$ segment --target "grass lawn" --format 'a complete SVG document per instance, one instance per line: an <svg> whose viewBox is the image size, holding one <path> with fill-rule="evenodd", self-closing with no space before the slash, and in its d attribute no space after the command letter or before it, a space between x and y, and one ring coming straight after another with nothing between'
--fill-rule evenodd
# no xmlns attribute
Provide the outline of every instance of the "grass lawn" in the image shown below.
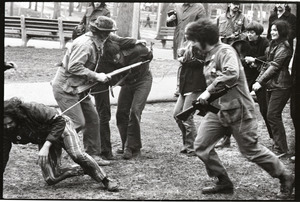
<svg viewBox="0 0 300 202"><path fill-rule="evenodd" d="M36 145L13 145L8 165L4 174L3 187L3 199L78 199L111 200L279 200L276 195L280 188L279 180L271 177L258 166L248 161L239 153L236 143L233 139L232 147L216 150L235 186L235 193L231 195L220 194L210 195L203 195L200 190L205 186L212 185L213 180L208 177L203 163L196 157L188 157L179 153L182 145L182 138L178 127L172 117L172 113L175 103L165 103L147 104L142 116L141 130L143 146L141 157L125 161L116 155L118 159L113 161L113 165L102 167L110 177L118 180L121 188L120 192L112 193L103 190L103 186L95 182L88 176L81 176L67 179L53 186L48 186L44 181L39 167L36 163L38 150ZM50 81L58 68L53 65L62 59L64 51L57 49L42 49L11 47L5 47L5 58L16 62L19 67L17 71L10 70L5 73L5 83L14 82L33 82ZM172 60L158 60L154 59L151 63L151 67L154 77L161 78L167 76L176 76L177 62ZM283 118L290 148L294 152L294 141L295 137L294 130L289 113L289 104L284 108ZM116 125L115 117L116 107L112 105L111 136L112 144L114 153L120 147L121 142ZM257 112L259 142L270 149L272 144L268 136L266 128L261 116ZM291 172L295 172L294 164L287 158L281 158L283 162ZM68 156L64 154L63 164L72 164ZM196 125L200 126L201 116L195 116Z"/></svg>

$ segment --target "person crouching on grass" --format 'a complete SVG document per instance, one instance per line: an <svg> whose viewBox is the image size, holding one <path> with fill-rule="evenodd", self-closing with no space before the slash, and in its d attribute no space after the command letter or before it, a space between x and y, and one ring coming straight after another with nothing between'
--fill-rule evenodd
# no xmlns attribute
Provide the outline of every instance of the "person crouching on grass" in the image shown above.
<svg viewBox="0 0 300 202"><path fill-rule="evenodd" d="M294 176L287 170L285 166L273 152L258 143L257 129L258 125L256 117L254 101L251 97L247 84L246 77L240 60L237 53L232 46L219 42L219 32L218 28L213 22L208 19L201 19L186 26L185 33L186 38L206 54L203 73L206 79L207 89L196 99L203 104L207 104L207 100L213 92L226 86L231 86L238 85L224 95L210 104L221 110L216 114L209 112L204 116L199 127L197 136L194 143L194 149L197 156L204 162L207 172L210 177L217 177L218 181L215 186L202 188L202 194L209 194L224 193L231 194L234 190L234 186L228 175L215 150L215 144L223 137L225 128L229 127L238 145L240 152L249 160L255 163L275 178L279 178L281 185L279 197L284 198L290 197L293 191L294 183Z"/></svg>
<svg viewBox="0 0 300 202"><path fill-rule="evenodd" d="M53 185L67 178L80 175L87 174L93 178L96 181L103 184L108 191L118 191L118 183L108 178L106 174L93 158L82 150L80 146L80 142L73 123L70 118L64 115L59 115L57 110L39 103L29 102L31 103L25 103L18 98L15 97L8 100L4 101L4 118L3 153L3 159L2 174L4 173L9 157L12 144L29 144L27 143L37 144L39 148L38 159L38 164L40 165L44 179L49 185ZM68 153L74 162L81 166L77 166L68 168L62 168L60 163L62 148Z"/></svg>

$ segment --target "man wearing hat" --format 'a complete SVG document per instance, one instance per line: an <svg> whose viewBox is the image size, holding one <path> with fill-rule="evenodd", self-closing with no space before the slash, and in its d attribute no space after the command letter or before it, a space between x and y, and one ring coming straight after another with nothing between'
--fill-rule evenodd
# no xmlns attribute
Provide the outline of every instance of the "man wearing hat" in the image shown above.
<svg viewBox="0 0 300 202"><path fill-rule="evenodd" d="M99 16L96 21L90 23L90 31L75 39L72 44L67 50L55 77L52 82L53 94L62 112L71 118L74 123L77 132L82 131L83 135L83 142L85 151L96 160L99 165L109 165L111 162L103 160L100 156L100 127L98 114L90 97L87 92L78 93L78 87L79 87L90 82L100 82L105 83L111 79L104 73L98 73L96 72L100 58L103 53L103 47L106 40L114 40L125 46L130 45L129 40L110 34L116 30L115 23L111 18L103 16ZM132 39L134 44L137 40Z"/></svg>

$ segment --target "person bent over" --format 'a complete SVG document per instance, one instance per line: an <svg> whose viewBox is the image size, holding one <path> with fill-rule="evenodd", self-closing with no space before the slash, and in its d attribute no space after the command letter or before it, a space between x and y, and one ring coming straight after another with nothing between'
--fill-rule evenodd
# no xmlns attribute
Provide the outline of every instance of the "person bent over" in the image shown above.
<svg viewBox="0 0 300 202"><path fill-rule="evenodd" d="M32 102L28 103L25 103L18 98L14 97L4 102L4 116L3 155L2 175L4 173L9 157L12 144L29 144L27 143L37 144L39 148L38 159L38 164L40 165L44 179L49 185L53 185L67 178L80 175L87 174L98 182L103 184L109 191L118 191L118 183L109 179L104 171L91 156L86 153L81 149L79 137L75 130L74 125L70 118L64 115L59 115L56 109L37 103ZM69 154L73 161L80 165L75 167L65 168L61 167L61 158L62 148Z"/></svg>
<svg viewBox="0 0 300 202"><path fill-rule="evenodd" d="M188 24L185 33L187 39L193 42L193 44L206 53L205 63L203 72L206 79L207 88L197 99L200 103L207 104L207 100L213 92L228 87L235 86L226 94L211 103L215 107L221 109L217 114L209 112L204 116L199 127L197 136L194 143L195 154L204 162L207 172L210 177L217 177L218 181L215 186L202 188L202 194L229 193L233 193L234 189L233 184L228 175L215 150L215 144L223 137L225 128L229 127L238 145L240 152L249 160L255 163L275 178L279 178L281 185L279 197L285 198L291 196L294 185L294 176L286 169L284 165L275 154L265 147L258 143L257 129L258 125L256 117L254 101L251 97L248 87L243 67L236 51L230 45L219 42L219 32L218 28L209 18Z"/></svg>
<svg viewBox="0 0 300 202"><path fill-rule="evenodd" d="M116 120L122 143L122 149L117 152L119 153L123 153L123 159L130 159L139 155L142 147L141 136L141 130L140 123L142 112L144 109L149 94L152 86L152 82L153 78L149 68L149 63L147 62L138 67L131 69L127 75L123 79L118 99L118 103L116 115ZM135 63L144 61L148 60L152 60L153 56L151 51L149 51L147 47L141 44L137 44L134 48L123 50L117 51L118 54L115 55L115 64L120 67L128 66Z"/></svg>

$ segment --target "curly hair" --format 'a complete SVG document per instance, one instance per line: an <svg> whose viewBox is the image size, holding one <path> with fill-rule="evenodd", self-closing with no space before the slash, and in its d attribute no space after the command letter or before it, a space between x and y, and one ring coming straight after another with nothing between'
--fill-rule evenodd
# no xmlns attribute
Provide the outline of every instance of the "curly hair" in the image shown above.
<svg viewBox="0 0 300 202"><path fill-rule="evenodd" d="M206 18L202 18L197 21L189 23L186 27L185 34L187 40L196 41L198 41L203 49L207 48L206 47L206 43L210 45L214 45L214 44L218 43L219 39L219 30L217 25L213 23L210 19Z"/></svg>
<svg viewBox="0 0 300 202"><path fill-rule="evenodd" d="M24 113L21 106L24 102L19 98L17 97L13 97L8 100L4 101L4 111L3 116L5 117L9 117L14 120L17 124L22 123L22 120L25 120L27 116Z"/></svg>
<svg viewBox="0 0 300 202"><path fill-rule="evenodd" d="M288 39L289 34L290 30L290 26L288 22L284 20L278 19L279 20L275 20L272 24L273 25L275 25L279 34L279 39L284 40Z"/></svg>

